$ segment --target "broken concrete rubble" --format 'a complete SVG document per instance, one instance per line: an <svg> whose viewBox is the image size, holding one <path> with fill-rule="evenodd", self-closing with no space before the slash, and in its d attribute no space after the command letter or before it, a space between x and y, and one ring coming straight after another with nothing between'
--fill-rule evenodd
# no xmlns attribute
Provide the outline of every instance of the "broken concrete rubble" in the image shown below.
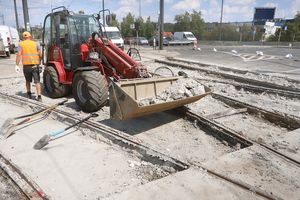
<svg viewBox="0 0 300 200"><path fill-rule="evenodd" d="M189 78L180 78L173 84L157 95L158 96L142 99L138 102L139 106L145 106L160 103L168 102L170 101L182 99L187 97L191 97L203 94L205 93L205 89L203 85L193 79Z"/></svg>

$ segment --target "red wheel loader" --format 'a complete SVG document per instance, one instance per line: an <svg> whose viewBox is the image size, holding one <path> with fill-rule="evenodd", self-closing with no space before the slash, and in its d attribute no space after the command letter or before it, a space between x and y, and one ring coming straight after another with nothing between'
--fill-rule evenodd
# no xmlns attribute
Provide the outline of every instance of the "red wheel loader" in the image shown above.
<svg viewBox="0 0 300 200"><path fill-rule="evenodd" d="M210 92L204 94L175 101L145 106L139 106L138 100L149 97L154 96L177 80L180 77L169 77L167 78L153 77L148 73L147 68L140 63L136 61L110 41L106 36L105 31L105 27L99 22L102 11L97 14L92 15L76 14L62 6L53 9L51 13L46 16L44 21L42 46L43 52L43 63L45 67L43 75L43 79L44 87L48 95L52 98L57 98L65 96L72 92L78 106L85 112L93 112L98 110L105 105L106 102L109 98L110 111L111 117L117 119L126 119L175 108L196 101Z"/></svg>

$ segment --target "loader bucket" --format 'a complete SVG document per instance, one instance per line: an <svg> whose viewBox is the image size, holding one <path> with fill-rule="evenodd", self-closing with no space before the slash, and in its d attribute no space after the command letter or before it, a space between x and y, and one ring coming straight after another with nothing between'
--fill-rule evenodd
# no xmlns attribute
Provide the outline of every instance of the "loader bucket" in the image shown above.
<svg viewBox="0 0 300 200"><path fill-rule="evenodd" d="M117 82L111 81L111 84L109 88L110 116L113 119L123 120L137 117L149 114L177 108L196 101L211 93L210 89L205 86L205 93L200 95L185 98L177 100L143 106L138 105L139 100L155 96L167 88L179 79L184 77L152 77L154 78L140 79L136 79L124 80Z"/></svg>

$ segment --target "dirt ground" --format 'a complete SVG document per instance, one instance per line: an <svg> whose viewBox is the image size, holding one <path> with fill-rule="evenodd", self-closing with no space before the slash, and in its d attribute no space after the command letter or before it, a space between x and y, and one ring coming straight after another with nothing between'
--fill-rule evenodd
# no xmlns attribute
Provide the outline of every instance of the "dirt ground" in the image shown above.
<svg viewBox="0 0 300 200"><path fill-rule="evenodd" d="M14 135L5 140L0 140L0 153L9 159L40 186L51 199L180 199L262 199L251 191L245 190L210 174L199 166L205 167L252 186L253 190L257 188L282 199L299 199L300 193L300 167L256 145L241 149L229 146L226 142L218 140L192 122L188 121L176 112L162 112L134 119L122 121L113 120L109 118L109 107L105 106L98 113L99 117L90 120L114 129L127 136L135 138L143 144L161 153L189 164L189 168L182 170L167 167L162 163L157 163L147 152L143 155L134 150L118 144L114 144L106 138L101 137L103 133L82 129L71 129L69 135L60 139L52 141L43 150L33 150L33 145L44 135L68 126L68 122L51 116L18 129ZM299 161L300 157L299 140L299 129L291 131L255 116L245 113L217 119L216 121L255 141L259 140L275 148L281 152ZM275 95L263 94L258 95L241 90L237 91L233 86L206 81L205 83L214 91L271 111L279 111L299 117L300 105L299 99L292 99ZM202 99L188 106L194 112L205 116L229 109L229 106L207 95ZM0 92L12 95L25 96L24 89L24 78L12 71L4 76L13 78L0 79ZM0 127L7 118L31 112L34 108L0 98ZM70 113L75 117L82 118L88 115L83 113L75 103L73 97L69 96L69 102L57 108ZM166 56L166 50L158 53L146 52L144 64L148 66L150 72L154 72L157 67L162 66L150 59ZM191 77L211 79L207 74L188 70L184 70ZM50 105L62 101L62 99L50 99L44 91L43 96L43 104ZM170 68L176 74L182 69L174 67ZM0 185L0 194L5 195L6 188L2 190ZM170 71L166 70L159 73L167 75ZM96 140L88 136L92 135L97 135ZM269 79L274 83L280 79ZM283 86L290 83L282 81ZM260 80L268 79L264 75Z"/></svg>

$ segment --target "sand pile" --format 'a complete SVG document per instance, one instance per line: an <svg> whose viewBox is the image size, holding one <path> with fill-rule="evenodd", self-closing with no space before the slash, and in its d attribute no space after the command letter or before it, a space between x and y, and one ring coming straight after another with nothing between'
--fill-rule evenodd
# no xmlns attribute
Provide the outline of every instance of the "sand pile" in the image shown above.
<svg viewBox="0 0 300 200"><path fill-rule="evenodd" d="M203 85L194 80L190 78L180 78L174 83L156 96L139 100L138 104L140 105L138 106L145 106L153 104L168 102L170 101L182 99L183 98L196 96L205 93L205 89Z"/></svg>

